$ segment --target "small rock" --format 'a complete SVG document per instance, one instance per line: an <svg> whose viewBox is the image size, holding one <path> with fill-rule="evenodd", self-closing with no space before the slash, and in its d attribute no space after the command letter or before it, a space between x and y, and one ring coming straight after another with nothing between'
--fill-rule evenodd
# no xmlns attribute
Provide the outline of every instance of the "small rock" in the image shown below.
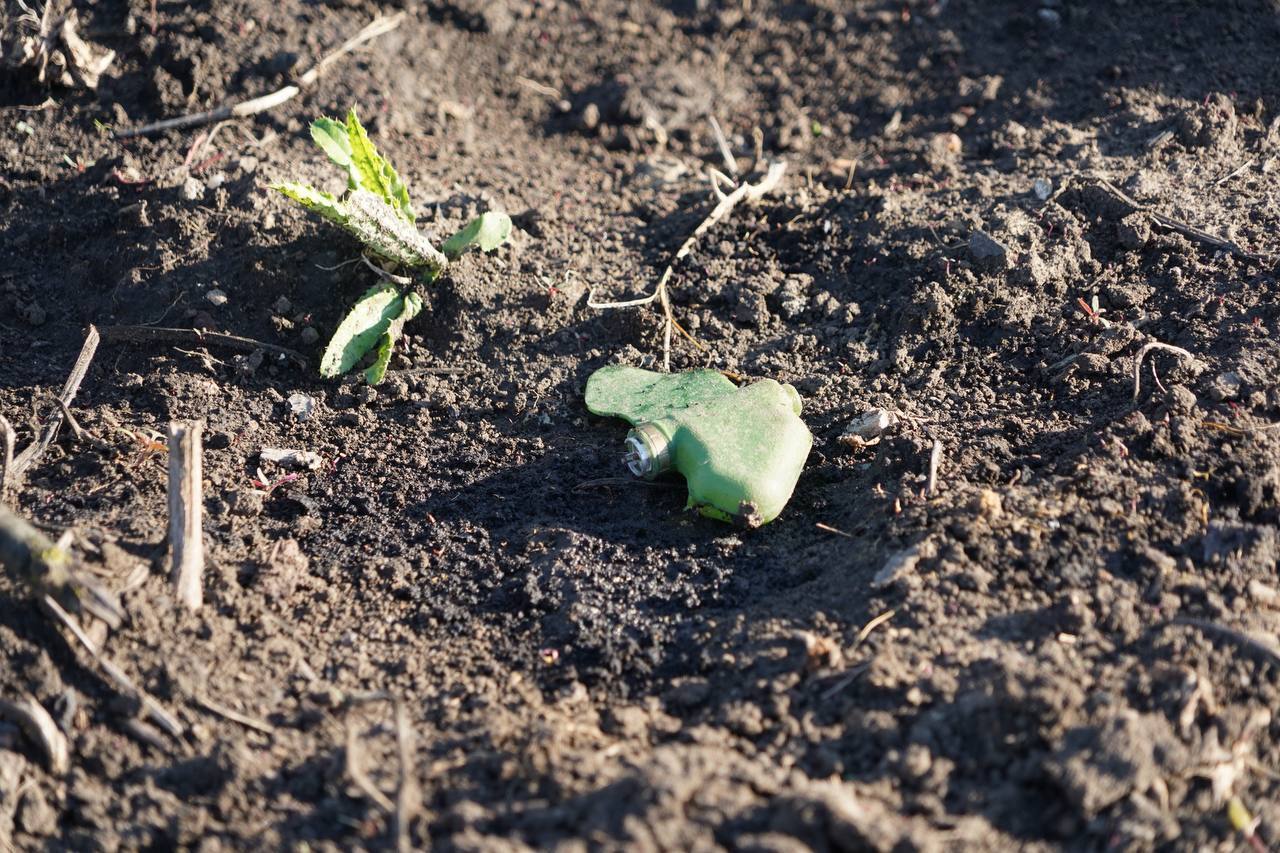
<svg viewBox="0 0 1280 853"><path fill-rule="evenodd" d="M1111 360L1105 356L1099 353L1082 353L1077 360L1077 364L1081 372L1091 375L1106 376L1110 371Z"/></svg>
<svg viewBox="0 0 1280 853"><path fill-rule="evenodd" d="M1047 8L1041 8L1037 14L1039 20L1049 27L1056 28L1061 25L1061 13L1056 10Z"/></svg>
<svg viewBox="0 0 1280 853"><path fill-rule="evenodd" d="M1239 375L1229 371L1221 374L1212 381L1209 390L1210 396L1216 401L1221 402L1238 397L1243 383Z"/></svg>
<svg viewBox="0 0 1280 853"><path fill-rule="evenodd" d="M1009 264L1009 254L1007 248L993 237L982 230L975 230L971 235L969 246L969 254L971 258L980 268L990 271L998 271L1006 269Z"/></svg>
<svg viewBox="0 0 1280 853"><path fill-rule="evenodd" d="M1268 607L1274 607L1280 599L1280 592L1274 587L1254 579L1249 581L1248 586L1248 590L1250 597L1261 605Z"/></svg>
<svg viewBox="0 0 1280 853"><path fill-rule="evenodd" d="M1002 500L998 493L990 489L981 489L974 501L974 508L977 515L989 521L999 518L1003 513Z"/></svg>
<svg viewBox="0 0 1280 853"><path fill-rule="evenodd" d="M1197 399L1194 393L1184 386L1179 384L1171 386L1169 390L1169 403L1171 408L1175 411L1181 413L1188 413L1196 406Z"/></svg>
<svg viewBox="0 0 1280 853"><path fill-rule="evenodd" d="M879 441L884 432L898 423L898 418L894 413L882 408L877 408L868 411L853 420L838 440L842 443L854 447L868 446L873 445Z"/></svg>
<svg viewBox="0 0 1280 853"><path fill-rule="evenodd" d="M316 407L316 402L314 398L308 395L300 393L291 394L287 399L287 403L295 417L300 421L305 421L310 418L315 411Z"/></svg>
<svg viewBox="0 0 1280 853"><path fill-rule="evenodd" d="M587 104L583 109L579 118L580 125L585 130L592 131L596 129L600 122L600 111L598 105L593 102Z"/></svg>
<svg viewBox="0 0 1280 853"><path fill-rule="evenodd" d="M950 132L937 134L930 141L931 153L940 160L960 154L963 146L961 139L957 134Z"/></svg>
<svg viewBox="0 0 1280 853"><path fill-rule="evenodd" d="M220 307L224 305L228 302L228 296L224 291L218 288L213 288L206 292L205 297L207 301L216 307Z"/></svg>
<svg viewBox="0 0 1280 853"><path fill-rule="evenodd" d="M628 739L635 739L646 733L649 727L649 716L641 707L630 705L620 705L608 709L604 715L603 728L611 734Z"/></svg>
<svg viewBox="0 0 1280 853"><path fill-rule="evenodd" d="M222 186L226 181L226 173L219 171L210 176L206 184L208 190L215 190Z"/></svg>
<svg viewBox="0 0 1280 853"><path fill-rule="evenodd" d="M1146 213L1132 213L1120 220L1117 224L1117 237L1121 245L1129 249L1139 249L1146 245L1152 234L1150 223Z"/></svg>
<svg viewBox="0 0 1280 853"><path fill-rule="evenodd" d="M18 819L18 824L22 830L31 835L39 837L52 835L57 829L57 813L37 787L28 787L19 804Z"/></svg>
<svg viewBox="0 0 1280 853"><path fill-rule="evenodd" d="M255 517L261 514L264 508L266 495L262 492L254 489L236 489L225 492L223 497L228 506L230 512L234 515L248 518Z"/></svg>
<svg viewBox="0 0 1280 853"><path fill-rule="evenodd" d="M301 343L305 345L314 345L319 339L319 333L314 327L308 326L302 329L299 336Z"/></svg>
<svg viewBox="0 0 1280 853"><path fill-rule="evenodd" d="M277 314L283 316L288 315L291 311L293 306L290 300L284 296L280 296L273 304L273 311Z"/></svg>
<svg viewBox="0 0 1280 853"><path fill-rule="evenodd" d="M276 226L276 218L273 212L268 211L262 218L262 226L264 230L273 230Z"/></svg>
<svg viewBox="0 0 1280 853"><path fill-rule="evenodd" d="M180 193L183 200L191 202L198 201L202 199L205 193L205 186L201 181L194 177L188 177L182 185Z"/></svg>
<svg viewBox="0 0 1280 853"><path fill-rule="evenodd" d="M898 581L907 579L916 568L921 559L933 556L937 549L930 540L925 540L916 545L898 552L889 557L885 564L872 580L872 585L879 588L890 586Z"/></svg>
<svg viewBox="0 0 1280 853"><path fill-rule="evenodd" d="M246 174L253 174L257 170L259 163L258 157L250 156L245 156L240 158L238 164L241 171Z"/></svg>
<svg viewBox="0 0 1280 853"><path fill-rule="evenodd" d="M263 448L259 454L260 460L265 463L273 463L286 468L309 470L317 470L324 464L321 456L311 451L293 449L271 448Z"/></svg>
<svg viewBox="0 0 1280 853"><path fill-rule="evenodd" d="M1047 201L1052 194L1054 187L1050 180L1043 178L1037 178L1033 184L1033 193L1039 201Z"/></svg>

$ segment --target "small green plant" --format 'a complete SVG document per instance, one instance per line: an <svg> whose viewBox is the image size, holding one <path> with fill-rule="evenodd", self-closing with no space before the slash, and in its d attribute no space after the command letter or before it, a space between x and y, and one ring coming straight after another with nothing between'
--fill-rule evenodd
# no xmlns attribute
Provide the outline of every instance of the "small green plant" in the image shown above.
<svg viewBox="0 0 1280 853"><path fill-rule="evenodd" d="M311 137L330 159L347 173L347 190L340 198L301 183L279 182L271 186L307 209L344 228L363 244L367 251L387 266L385 279L364 294L339 325L322 356L320 374L329 378L348 372L370 351L376 349L375 359L364 373L369 384L377 384L384 377L395 344L407 322L419 313L424 303L411 277L390 275L393 269L409 270L424 287L437 280L448 264L474 246L488 253L510 239L511 220L505 213L488 211L469 223L437 249L416 229L416 217L407 189L393 166L379 154L352 108L344 122L322 117L311 125Z"/></svg>

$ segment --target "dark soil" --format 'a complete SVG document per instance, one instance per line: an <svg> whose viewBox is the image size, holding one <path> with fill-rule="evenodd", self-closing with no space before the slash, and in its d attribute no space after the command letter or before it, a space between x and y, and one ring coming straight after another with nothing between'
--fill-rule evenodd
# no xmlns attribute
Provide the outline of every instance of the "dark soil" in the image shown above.
<svg viewBox="0 0 1280 853"><path fill-rule="evenodd" d="M86 565L123 593L130 620L104 643L108 654L185 725L180 741L160 733L42 616L17 578L0 578L0 699L34 695L66 730L72 769L54 776L21 730L0 720L0 849L379 849L395 845L394 816L352 778L351 758L408 821L408 844L453 849L1243 849L1226 807L1233 796L1259 820L1258 845L1280 836L1280 428L1280 217L1280 11L1266 0L816 2L483 0L407 4L403 26L334 66L311 91L272 112L223 127L188 160L203 129L118 143L106 132L265 93L283 85L381 11L368 2L77 2L85 37L119 54L95 93L45 88L19 71L0 82L0 408L28 444L75 359L89 324L209 328L301 350L313 361L348 304L373 282L350 239L265 189L282 177L342 189L305 127L354 103L404 177L435 239L491 206L517 215L515 243L491 256L470 255L433 291L389 380L373 393L267 354L193 345L103 343L71 411L99 443L64 434L7 500L53 536L68 528ZM685 513L683 489L590 482L619 476L624 423L590 417L581 401L587 375L612 360L651 367L661 357L662 313L649 309L594 311L586 300L639 297L714 202L704 169L723 166L704 115L712 110L747 170L759 127L765 156L790 164L783 188L718 225L675 272L675 317L708 351L676 336L672 363L794 383L816 442L791 504L775 523L750 532ZM174 417L205 419L206 606L194 616L178 609L166 580L166 459L152 444ZM854 450L837 439L853 417L876 405L908 416L877 445ZM292 479L256 458L263 446L319 452L325 466ZM1153 223L1099 181L1164 214L1235 243L1238 253ZM394 703L414 734L402 792ZM924 492L933 441L944 449L935 495ZM1193 360L1155 349L1134 366L1152 340L1188 349ZM287 398L312 396L317 411L301 421ZM257 721L253 729L208 709L209 702Z"/></svg>

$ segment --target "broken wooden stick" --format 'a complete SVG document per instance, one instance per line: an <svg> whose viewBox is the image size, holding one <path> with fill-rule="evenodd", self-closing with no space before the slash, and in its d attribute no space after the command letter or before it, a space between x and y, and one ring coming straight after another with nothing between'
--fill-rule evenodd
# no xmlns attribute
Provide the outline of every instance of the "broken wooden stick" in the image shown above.
<svg viewBox="0 0 1280 853"><path fill-rule="evenodd" d="M16 437L12 425L4 416L0 415L0 440L3 444L0 461L0 500L4 499L14 462L14 453Z"/></svg>
<svg viewBox="0 0 1280 853"><path fill-rule="evenodd" d="M45 757L51 772L56 775L62 775L69 770L69 751L67 739L60 730L46 709L32 696L25 694L15 701L0 699L0 718L7 719L19 726L31 741L39 746Z"/></svg>
<svg viewBox="0 0 1280 853"><path fill-rule="evenodd" d="M1185 349L1172 345L1156 341L1152 341L1144 345L1139 351L1135 361L1134 372L1133 402L1137 403L1140 394L1141 372L1141 365L1148 352L1155 349L1171 352L1185 359L1195 360L1194 355Z"/></svg>
<svg viewBox="0 0 1280 853"><path fill-rule="evenodd" d="M356 724L348 718L346 725L345 769L348 777L364 796L388 814L394 814L395 806L387 796L375 786L363 769L363 749L360 743Z"/></svg>
<svg viewBox="0 0 1280 853"><path fill-rule="evenodd" d="M1247 251L1232 241L1171 217L1164 215L1137 201L1106 180L1096 179L1097 185L1121 204L1145 215L1157 226L1178 233L1187 238L1203 243L1216 249L1255 262L1263 260L1262 256Z"/></svg>
<svg viewBox="0 0 1280 853"><path fill-rule="evenodd" d="M644 306L658 302L662 306L665 318L663 353L663 370L670 371L670 347L672 331L676 325L668 297L668 284L674 272L674 266L691 252L697 241L717 223L727 216L739 203L757 201L777 187L786 171L787 165L783 160L769 165L766 174L755 184L744 181L732 192L723 196L711 211L684 241L664 269L654 290L648 296L626 301L604 303L596 302L593 294L589 295L587 306L599 310Z"/></svg>
<svg viewBox="0 0 1280 853"><path fill-rule="evenodd" d="M170 424L168 436L169 477L168 496L171 570L170 576L179 600L191 611L198 610L202 605L202 580L204 565L204 549L202 523L202 423L198 421L175 421Z"/></svg>
<svg viewBox="0 0 1280 853"><path fill-rule="evenodd" d="M101 340L108 343L124 342L133 343L164 342L169 343L181 343L202 346L218 346L242 352L252 352L258 349L287 356L302 368L308 367L308 360L300 353L292 349L239 336L202 330L143 326L112 326L101 329Z"/></svg>
<svg viewBox="0 0 1280 853"><path fill-rule="evenodd" d="M26 471L35 464L55 439L64 419L64 412L74 399L91 364L100 340L100 335L95 326L90 325L80 352L58 398L61 404L56 411L50 414L47 423L37 439L14 459L12 475L6 467L6 477L16 484L20 482Z"/></svg>
<svg viewBox="0 0 1280 853"><path fill-rule="evenodd" d="M9 575L25 585L38 598L48 596L59 601L69 610L88 612L114 628L120 627L125 615L117 598L89 574L79 568L69 552L52 541L26 521L0 505L0 563Z"/></svg>
<svg viewBox="0 0 1280 853"><path fill-rule="evenodd" d="M215 109L159 121L139 127L115 132L113 137L120 139L156 134L164 131L182 129L234 118L248 117L274 108L290 100L312 85L331 64L366 43L397 28L404 19L404 11L387 17L380 16L376 18L335 50L325 56L293 83L271 93L234 104L221 106Z"/></svg>
<svg viewBox="0 0 1280 853"><path fill-rule="evenodd" d="M52 596L45 595L41 601L45 612L57 623L64 627L86 650L103 675L122 693L136 701L152 720L174 739L180 738L185 730L177 718L144 690L136 685L123 671L104 655L99 647L85 632L73 616L62 609Z"/></svg>
<svg viewBox="0 0 1280 853"><path fill-rule="evenodd" d="M934 497L937 492L938 474L943 454L943 445L941 441L935 439L932 444L928 465L926 491L926 496L930 498Z"/></svg>
<svg viewBox="0 0 1280 853"><path fill-rule="evenodd" d="M410 723L407 710L402 702L396 701L395 706L395 715L399 769L399 774L394 815L394 827L397 853L409 853L412 849L410 833L410 823L415 815L417 800L417 788L414 764L414 733Z"/></svg>

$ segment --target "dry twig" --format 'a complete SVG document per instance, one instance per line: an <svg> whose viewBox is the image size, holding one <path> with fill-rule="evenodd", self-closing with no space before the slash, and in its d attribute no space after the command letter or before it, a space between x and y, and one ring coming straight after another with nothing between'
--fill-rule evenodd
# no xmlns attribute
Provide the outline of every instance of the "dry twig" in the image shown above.
<svg viewBox="0 0 1280 853"><path fill-rule="evenodd" d="M143 326L112 326L101 329L101 337L104 342L111 343L123 342L134 343L166 342L202 346L218 346L242 352L252 352L258 349L286 356L305 369L308 365L308 360L295 350L239 336L202 330Z"/></svg>
<svg viewBox="0 0 1280 853"><path fill-rule="evenodd" d="M928 474L926 488L926 495L931 498L936 494L939 467L942 459L943 447L941 441L934 439L930 454L928 468Z"/></svg>
<svg viewBox="0 0 1280 853"><path fill-rule="evenodd" d="M100 340L100 335L95 326L90 325L80 352L59 396L61 404L58 411L51 414L45 428L34 442L17 456L13 463L12 477L15 483L19 482L27 470L35 464L55 439L64 418L63 413L75 397L91 364Z"/></svg>
<svg viewBox="0 0 1280 853"><path fill-rule="evenodd" d="M195 700L196 704L208 711L218 716L239 724L253 730L269 735L274 734L275 728L271 724L243 714L213 701L204 696L197 696Z"/></svg>
<svg viewBox="0 0 1280 853"><path fill-rule="evenodd" d="M1097 184L1121 203L1145 215L1155 224L1161 227L1181 234L1189 239L1196 240L1219 250L1233 254L1248 260L1259 261L1263 260L1259 255L1248 252L1234 242L1155 211L1146 205L1138 202L1105 180L1097 179Z"/></svg>
<svg viewBox="0 0 1280 853"><path fill-rule="evenodd" d="M0 415L0 439L3 443L2 456L0 456L0 492L0 500L4 499L14 462L14 452L16 437L12 425L4 416Z"/></svg>
<svg viewBox="0 0 1280 853"><path fill-rule="evenodd" d="M204 564L204 551L202 521L202 423L175 421L169 425L168 446L169 483L168 487L169 539L171 562L170 578L180 601L192 612L202 607L202 580Z"/></svg>
<svg viewBox="0 0 1280 853"><path fill-rule="evenodd" d="M86 650L102 672L121 692L137 701L148 715L168 734L175 739L181 738L184 730L177 718L134 682L110 660L84 631L72 615L63 610L51 596L46 595L41 602L48 614L57 622L67 629Z"/></svg>
<svg viewBox="0 0 1280 853"><path fill-rule="evenodd" d="M0 700L0 717L8 719L20 727L31 741L39 745L48 763L50 771L57 775L65 774L69 768L69 750L67 740L45 708L33 696L25 695L15 701Z"/></svg>
<svg viewBox="0 0 1280 853"><path fill-rule="evenodd" d="M172 118L139 127L116 132L114 137L121 139L154 134L170 130L181 129L234 118L247 117L270 110L290 100L312 85L331 64L366 43L397 28L404 19L404 12L387 17L379 16L335 50L325 56L314 66L298 78L296 82L269 94L231 105L225 105L212 110Z"/></svg>
<svg viewBox="0 0 1280 853"><path fill-rule="evenodd" d="M414 753L414 734L410 724L407 711L403 703L397 702L395 708L399 770L399 777L394 817L397 853L409 853L411 846L409 825L414 815L416 800L416 783L413 757Z"/></svg>
<svg viewBox="0 0 1280 853"><path fill-rule="evenodd" d="M670 343L675 321L672 312L668 292L668 284L673 274L675 265L690 253L698 240L717 223L727 216L739 203L757 201L777 187L786 171L786 162L780 161L770 165L765 175L755 184L743 181L732 193L724 196L681 245L663 271L652 293L645 297L624 301L603 303L595 301L593 293L588 300L588 306L598 310L645 306L658 302L662 307L665 319L663 351L663 366L665 371L670 371Z"/></svg>
<svg viewBox="0 0 1280 853"><path fill-rule="evenodd" d="M1135 404L1138 400L1140 391L1141 371L1141 365L1147 353L1154 349L1158 349L1171 352L1184 358L1194 360L1193 354L1183 348L1159 342L1154 341L1146 344L1139 350L1134 367L1134 381L1133 400Z"/></svg>
<svg viewBox="0 0 1280 853"><path fill-rule="evenodd" d="M395 805L376 787L363 770L362 761L363 752L355 725L352 721L348 719L346 727L345 767L348 776L358 789L370 800L389 815L395 811Z"/></svg>

